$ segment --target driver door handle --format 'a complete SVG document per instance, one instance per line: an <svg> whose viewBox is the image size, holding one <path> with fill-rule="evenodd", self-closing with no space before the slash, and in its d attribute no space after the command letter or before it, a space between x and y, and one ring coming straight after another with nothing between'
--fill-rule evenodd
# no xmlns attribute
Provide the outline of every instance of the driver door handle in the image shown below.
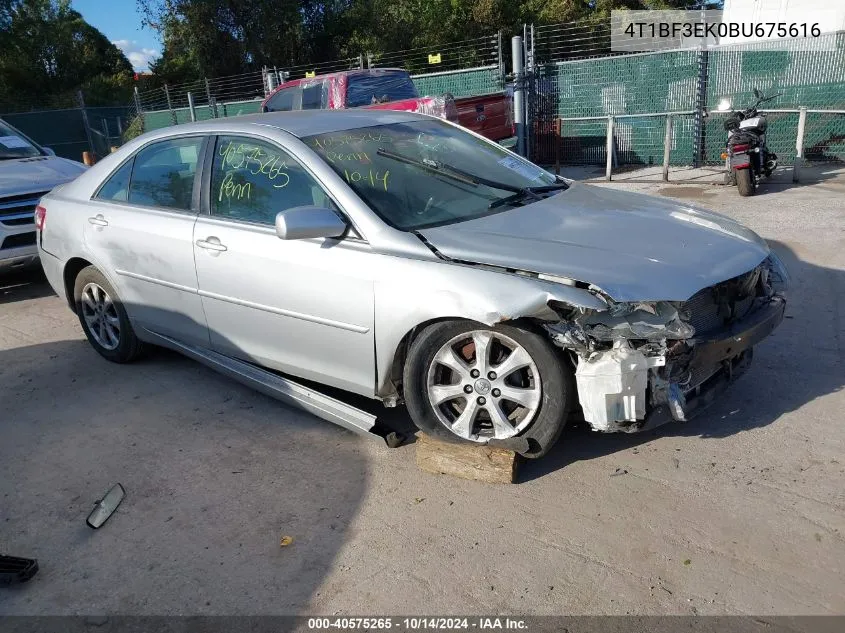
<svg viewBox="0 0 845 633"><path fill-rule="evenodd" d="M97 215L88 218L88 222L93 225L103 227L108 226L108 222L101 213Z"/></svg>
<svg viewBox="0 0 845 633"><path fill-rule="evenodd" d="M208 250L213 251L220 252L227 251L227 247L220 242L219 238L214 236L210 236L205 239L200 239L195 242L198 247Z"/></svg>

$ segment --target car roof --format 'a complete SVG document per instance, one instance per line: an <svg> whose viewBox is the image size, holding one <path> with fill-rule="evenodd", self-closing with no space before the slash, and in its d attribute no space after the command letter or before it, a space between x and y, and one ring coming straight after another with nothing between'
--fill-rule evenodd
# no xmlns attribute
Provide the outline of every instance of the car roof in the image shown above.
<svg viewBox="0 0 845 633"><path fill-rule="evenodd" d="M161 137L184 133L191 130L213 133L219 130L228 132L240 127L244 131L257 126L278 128L300 138L316 134L322 134L366 127L424 120L427 116L404 111L357 109L347 110L311 110L265 113L208 120L201 122L183 124L157 130L151 134Z"/></svg>

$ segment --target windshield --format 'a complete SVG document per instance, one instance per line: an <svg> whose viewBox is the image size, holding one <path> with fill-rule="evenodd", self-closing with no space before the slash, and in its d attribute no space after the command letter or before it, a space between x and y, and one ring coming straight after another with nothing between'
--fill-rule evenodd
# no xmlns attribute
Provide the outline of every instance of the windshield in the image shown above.
<svg viewBox="0 0 845 633"><path fill-rule="evenodd" d="M425 120L354 129L303 137L304 141L328 163L382 219L395 228L407 231L464 221L499 212L518 202L514 197L514 192L553 185L558 181L553 175L539 167L506 151L498 145L476 137L454 126L438 120Z"/></svg>
<svg viewBox="0 0 845 633"><path fill-rule="evenodd" d="M33 157L41 155L40 150L24 137L16 130L4 122L0 120L0 159L9 159Z"/></svg>

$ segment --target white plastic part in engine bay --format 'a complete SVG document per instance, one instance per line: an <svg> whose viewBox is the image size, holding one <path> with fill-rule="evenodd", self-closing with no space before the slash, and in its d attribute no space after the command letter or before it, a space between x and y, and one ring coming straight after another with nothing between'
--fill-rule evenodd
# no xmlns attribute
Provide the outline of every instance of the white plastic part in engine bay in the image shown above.
<svg viewBox="0 0 845 633"><path fill-rule="evenodd" d="M645 418L646 410L646 392L649 368L665 365L665 357L646 357L642 352L632 349L626 341L617 341L612 349L594 354L588 359L579 357L576 373L576 380L579 397L585 419L596 431L617 431L619 422L634 422Z"/></svg>

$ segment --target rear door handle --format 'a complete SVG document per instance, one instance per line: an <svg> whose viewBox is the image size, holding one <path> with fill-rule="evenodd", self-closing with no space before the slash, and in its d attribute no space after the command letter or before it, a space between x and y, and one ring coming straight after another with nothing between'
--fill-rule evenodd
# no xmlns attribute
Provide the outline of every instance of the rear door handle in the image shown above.
<svg viewBox="0 0 845 633"><path fill-rule="evenodd" d="M108 226L108 222L101 213L95 216L88 218L88 222L93 225L103 227Z"/></svg>
<svg viewBox="0 0 845 633"><path fill-rule="evenodd" d="M227 247L220 242L219 238L214 236L210 236L204 240L200 239L195 242L198 247L208 250L213 251L220 252L227 251Z"/></svg>

